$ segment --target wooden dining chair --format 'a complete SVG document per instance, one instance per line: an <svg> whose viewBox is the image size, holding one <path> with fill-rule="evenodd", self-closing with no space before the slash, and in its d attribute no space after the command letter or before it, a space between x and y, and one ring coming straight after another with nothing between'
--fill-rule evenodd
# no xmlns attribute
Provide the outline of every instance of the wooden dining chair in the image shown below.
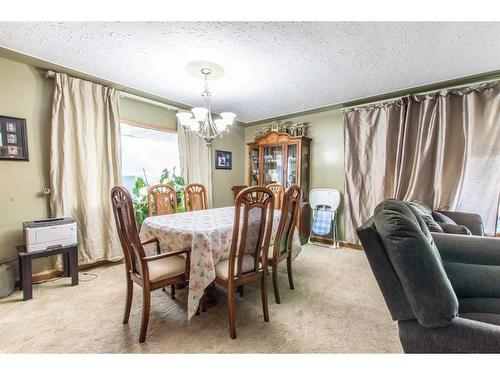
<svg viewBox="0 0 500 375"><path fill-rule="evenodd" d="M268 265L272 267L272 273L273 287L276 303L280 304L280 299L277 276L278 274L278 264L284 260L287 259L287 267L289 284L291 289L294 289L292 269L292 256L293 236L297 223L298 212L300 205L301 191L300 187L296 185L292 185L285 191L281 215L276 234L273 246L268 250Z"/></svg>
<svg viewBox="0 0 500 375"><path fill-rule="evenodd" d="M233 191L233 195L235 201L236 199L236 198L240 192L244 189L248 188L248 185L235 185L231 187L231 190Z"/></svg>
<svg viewBox="0 0 500 375"><path fill-rule="evenodd" d="M185 207L186 211L191 211L204 210L208 208L208 204L207 191L204 185L196 183L188 184L184 189L184 199Z"/></svg>
<svg viewBox="0 0 500 375"><path fill-rule="evenodd" d="M261 299L265 323L269 321L267 294L267 254L272 228L274 209L273 195L270 190L263 187L251 187L241 191L236 198L233 232L229 258L216 264L215 269L216 276L215 282L227 289L227 300L230 335L232 339L236 339L235 314L235 292L237 287L242 287L246 284L260 280L261 284Z"/></svg>
<svg viewBox="0 0 500 375"><path fill-rule="evenodd" d="M150 187L148 191L148 208L149 216L156 215L162 215L169 214L177 212L177 194L175 189L165 184L158 184Z"/></svg>
<svg viewBox="0 0 500 375"><path fill-rule="evenodd" d="M282 184L277 183L273 183L266 186L266 188L267 188L273 192L274 196L274 205L275 209L277 209L281 210L283 201L284 188Z"/></svg>
<svg viewBox="0 0 500 375"><path fill-rule="evenodd" d="M183 249L166 253L160 253L159 239L155 238L141 242L135 222L133 206L129 192L123 187L117 186L111 190L111 198L116 225L125 260L127 289L126 296L125 310L123 318L123 324L128 323L130 314L133 295L133 282L142 287L143 291L143 307L139 343L144 342L148 325L150 308L150 295L151 291L171 285L171 298L175 299L175 284L185 282L187 278L190 261L190 249ZM142 246L155 242L157 254L147 256Z"/></svg>

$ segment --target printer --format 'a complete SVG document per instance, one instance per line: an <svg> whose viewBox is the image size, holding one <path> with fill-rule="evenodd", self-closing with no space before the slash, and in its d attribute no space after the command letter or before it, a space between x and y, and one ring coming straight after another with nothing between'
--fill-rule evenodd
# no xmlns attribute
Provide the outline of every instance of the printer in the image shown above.
<svg viewBox="0 0 500 375"><path fill-rule="evenodd" d="M77 244L77 231L76 222L70 218L54 218L52 219L47 219L24 222L23 225L25 239L26 251L31 252Z"/></svg>

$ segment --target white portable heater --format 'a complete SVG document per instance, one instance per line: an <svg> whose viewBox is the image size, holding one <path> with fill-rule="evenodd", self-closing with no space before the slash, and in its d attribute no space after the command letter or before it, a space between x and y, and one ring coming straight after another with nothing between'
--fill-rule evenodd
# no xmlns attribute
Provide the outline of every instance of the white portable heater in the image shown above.
<svg viewBox="0 0 500 375"><path fill-rule="evenodd" d="M311 241L311 237L319 236L330 239L327 235L331 234L332 245L327 247L339 248L337 215L337 210L340 204L340 192L335 189L312 189L310 192L309 199L310 205L313 211L313 221L308 241L308 243L323 246L326 246L320 243Z"/></svg>

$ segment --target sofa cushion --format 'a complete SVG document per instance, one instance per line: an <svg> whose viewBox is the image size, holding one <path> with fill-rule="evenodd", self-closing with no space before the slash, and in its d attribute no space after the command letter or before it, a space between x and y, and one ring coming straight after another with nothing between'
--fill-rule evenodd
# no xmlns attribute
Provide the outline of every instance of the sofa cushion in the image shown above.
<svg viewBox="0 0 500 375"><path fill-rule="evenodd" d="M445 233L451 234L468 235L472 235L471 231L466 227L462 225L443 223L438 222L438 224L442 229Z"/></svg>
<svg viewBox="0 0 500 375"><path fill-rule="evenodd" d="M410 201L408 203L413 211L417 216L420 216L425 223L428 229L432 232L438 232L442 233L444 232L440 225L435 221L432 215L432 210L422 203L415 201Z"/></svg>
<svg viewBox="0 0 500 375"><path fill-rule="evenodd" d="M436 222L441 223L454 224L456 225L457 223L449 217L441 213L436 211L432 211L432 216Z"/></svg>
<svg viewBox="0 0 500 375"><path fill-rule="evenodd" d="M488 313L463 313L465 314L460 314L460 317L467 319L468 319L481 322L500 326L500 315L496 314Z"/></svg>
<svg viewBox="0 0 500 375"><path fill-rule="evenodd" d="M448 325L458 313L458 301L443 267L442 261L433 239L426 225L421 217L415 214L408 204L394 199L389 199L378 205L375 210L374 223L381 237L390 260L402 285L409 303L420 324L425 327L442 327Z"/></svg>

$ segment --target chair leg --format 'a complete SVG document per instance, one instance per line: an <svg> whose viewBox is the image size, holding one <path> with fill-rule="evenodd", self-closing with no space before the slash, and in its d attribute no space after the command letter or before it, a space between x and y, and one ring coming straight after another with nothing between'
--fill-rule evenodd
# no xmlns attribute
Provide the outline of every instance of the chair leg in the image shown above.
<svg viewBox="0 0 500 375"><path fill-rule="evenodd" d="M272 266L272 278L274 294L276 303L279 304L280 304L280 297L279 293L277 275L278 275L277 264Z"/></svg>
<svg viewBox="0 0 500 375"><path fill-rule="evenodd" d="M265 272L263 272L261 280L261 295L263 311L264 319L265 322L269 322L268 302L267 295L267 276Z"/></svg>
<svg viewBox="0 0 500 375"><path fill-rule="evenodd" d="M127 280L127 289L126 294L125 309L123 319L123 324L127 324L129 320L131 310L131 306L133 297L133 284L132 280L128 279Z"/></svg>
<svg viewBox="0 0 500 375"><path fill-rule="evenodd" d="M239 293L240 297L244 297L244 285L240 285L238 288Z"/></svg>
<svg viewBox="0 0 500 375"><path fill-rule="evenodd" d="M172 284L171 287L171 299L174 300L175 298L175 284Z"/></svg>
<svg viewBox="0 0 500 375"><path fill-rule="evenodd" d="M146 334L149 320L150 306L150 297L151 297L149 289L143 288L143 308L141 326L139 341L142 344L145 340Z"/></svg>
<svg viewBox="0 0 500 375"><path fill-rule="evenodd" d="M288 277L290 288L290 289L294 289L293 275L292 272L292 257L290 253L287 258L287 267Z"/></svg>
<svg viewBox="0 0 500 375"><path fill-rule="evenodd" d="M234 286L230 286L229 288L228 286L228 295L227 299L228 309L228 318L229 322L230 336L232 339L236 339L235 316L235 293Z"/></svg>

